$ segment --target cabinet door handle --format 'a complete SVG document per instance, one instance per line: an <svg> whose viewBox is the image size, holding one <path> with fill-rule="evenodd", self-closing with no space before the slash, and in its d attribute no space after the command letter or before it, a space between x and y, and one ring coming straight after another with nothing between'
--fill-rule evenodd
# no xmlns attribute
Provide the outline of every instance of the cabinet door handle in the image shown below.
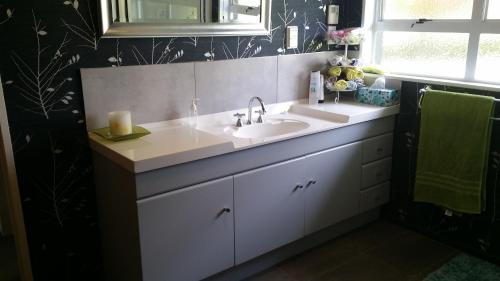
<svg viewBox="0 0 500 281"><path fill-rule="evenodd" d="M224 208L218 212L217 216L216 217L218 218L222 216L223 214L227 213L231 213L231 209L226 207Z"/></svg>
<svg viewBox="0 0 500 281"><path fill-rule="evenodd" d="M294 188L294 192L295 191L299 189L301 189L305 186L299 184L295 186L297 187Z"/></svg>
<svg viewBox="0 0 500 281"><path fill-rule="evenodd" d="M307 183L306 187L310 187L308 186L313 185L317 183L317 181L315 180L311 180Z"/></svg>

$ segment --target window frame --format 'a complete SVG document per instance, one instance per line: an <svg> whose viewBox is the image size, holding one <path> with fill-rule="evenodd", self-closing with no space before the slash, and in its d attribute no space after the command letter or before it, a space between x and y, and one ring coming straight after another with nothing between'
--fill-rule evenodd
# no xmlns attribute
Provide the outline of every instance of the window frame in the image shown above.
<svg viewBox="0 0 500 281"><path fill-rule="evenodd" d="M500 34L500 19L487 19L489 0L474 0L473 3L471 19L436 19L420 24L415 24L418 19L409 20L403 19L391 19L383 20L383 14L384 0L364 0L363 23L363 27L368 31L365 37L365 41L361 50L361 56L364 61L368 61L375 64L380 64L382 57L383 31L389 31L412 32L433 32L456 33L464 33L469 34L468 45L466 59L465 74L463 78L451 78L443 76L429 76L440 78L468 82L475 82L493 84L500 84L500 81L487 81L475 79L476 65L478 57L480 34ZM393 74L415 76L423 76L419 74L400 72L393 72Z"/></svg>

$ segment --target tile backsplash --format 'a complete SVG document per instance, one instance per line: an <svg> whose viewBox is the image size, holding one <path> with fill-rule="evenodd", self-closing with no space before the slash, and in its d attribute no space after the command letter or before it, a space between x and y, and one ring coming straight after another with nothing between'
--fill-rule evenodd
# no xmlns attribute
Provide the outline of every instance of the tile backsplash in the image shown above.
<svg viewBox="0 0 500 281"><path fill-rule="evenodd" d="M267 57L215 62L213 63L199 62L195 63L196 91L196 96L200 99L199 104L200 114L214 113L246 107L251 96L260 96L267 103L276 103L277 63L279 56L274 57Z"/></svg>
<svg viewBox="0 0 500 281"><path fill-rule="evenodd" d="M327 60L332 58L335 55L330 52L321 52L312 54L281 57L278 60L278 80L277 101L282 102L299 99L307 98L309 90L309 75L311 71L323 70L327 65Z"/></svg>
<svg viewBox="0 0 500 281"><path fill-rule="evenodd" d="M188 116L191 100L195 97L199 99L199 114L207 114L237 109L246 107L251 96L259 96L267 103L282 102L304 98L308 96L309 74L311 70L320 70L326 67L328 59L336 55L336 51L305 54L252 58L211 62L196 62L149 66L134 66L115 68L94 68L81 70L87 129L92 129L107 126L107 112L121 110L131 110L135 124L175 119Z"/></svg>
<svg viewBox="0 0 500 281"><path fill-rule="evenodd" d="M132 66L116 68L97 68L81 70L84 101L87 129L92 129L107 126L107 113L112 111L127 110L132 111L133 122L137 124L178 118L188 115L189 104L195 94L194 73L194 63L178 63L173 64L142 66Z"/></svg>

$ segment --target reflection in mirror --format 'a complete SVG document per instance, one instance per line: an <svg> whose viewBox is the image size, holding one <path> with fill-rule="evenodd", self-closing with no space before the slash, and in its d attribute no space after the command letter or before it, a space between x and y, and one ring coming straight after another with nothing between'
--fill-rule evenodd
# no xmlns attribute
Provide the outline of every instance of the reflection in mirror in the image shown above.
<svg viewBox="0 0 500 281"><path fill-rule="evenodd" d="M113 22L126 23L154 23L177 24L229 23L260 23L261 19L261 0L112 0L111 3Z"/></svg>
<svg viewBox="0 0 500 281"><path fill-rule="evenodd" d="M204 36L244 36L269 35L271 27L271 0L98 0L100 4L101 27L104 38L154 37L181 37Z"/></svg>

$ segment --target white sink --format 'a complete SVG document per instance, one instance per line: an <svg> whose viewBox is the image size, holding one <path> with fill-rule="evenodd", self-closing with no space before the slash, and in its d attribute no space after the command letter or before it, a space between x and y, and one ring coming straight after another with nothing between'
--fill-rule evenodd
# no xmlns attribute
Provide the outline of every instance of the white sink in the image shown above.
<svg viewBox="0 0 500 281"><path fill-rule="evenodd" d="M225 132L230 134L235 137L240 138L252 139L257 138L266 138L278 136L296 132L306 129L311 126L308 123L297 120L284 118L266 118L263 123L255 123L251 125L245 125L239 128L232 126L226 128Z"/></svg>

